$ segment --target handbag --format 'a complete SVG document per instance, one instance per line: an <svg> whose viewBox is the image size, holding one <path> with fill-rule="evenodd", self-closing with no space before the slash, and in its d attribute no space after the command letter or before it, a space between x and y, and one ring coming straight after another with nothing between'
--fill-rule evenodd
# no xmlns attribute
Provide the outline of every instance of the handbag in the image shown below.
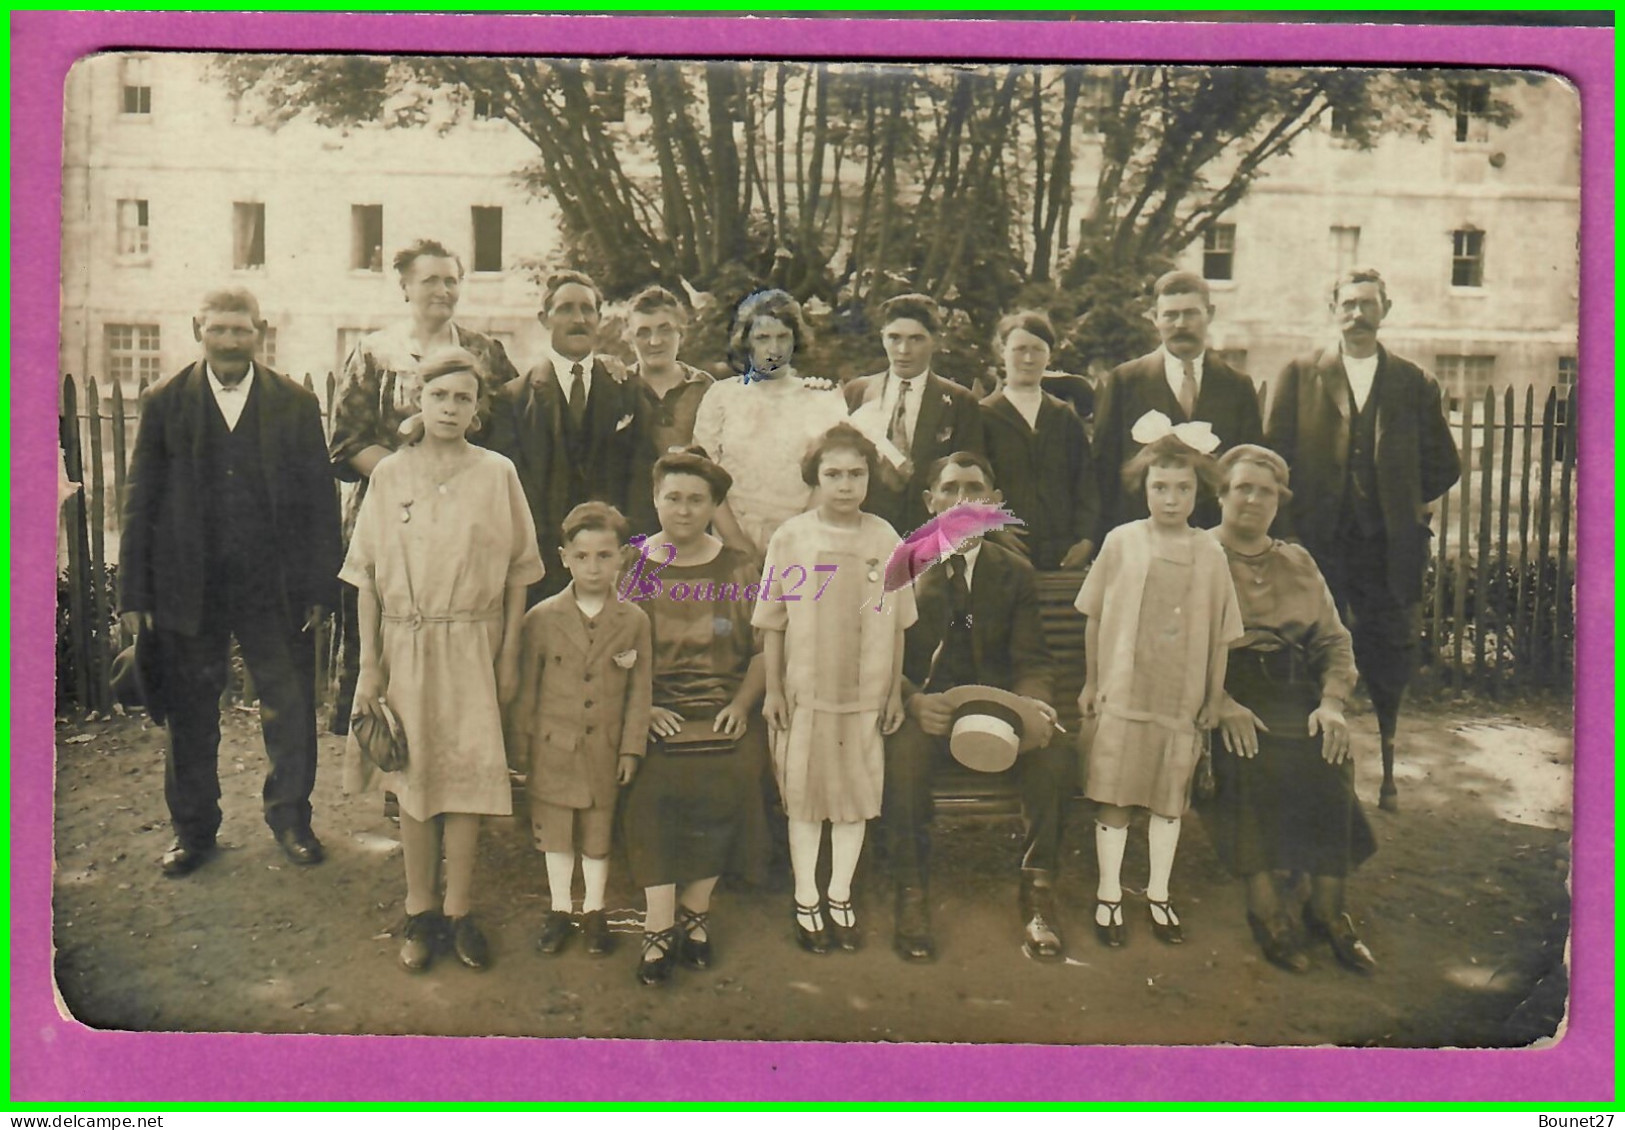
<svg viewBox="0 0 1625 1130"><path fill-rule="evenodd" d="M388 773L399 772L407 766L409 754L406 733L398 718L386 703L381 700L376 703L377 714L355 714L351 720L351 730L364 756L380 771Z"/></svg>
<svg viewBox="0 0 1625 1130"><path fill-rule="evenodd" d="M681 728L677 734L659 739L660 747L666 754L685 755L715 754L732 752L738 739L712 730L713 720L685 720L681 722Z"/></svg>

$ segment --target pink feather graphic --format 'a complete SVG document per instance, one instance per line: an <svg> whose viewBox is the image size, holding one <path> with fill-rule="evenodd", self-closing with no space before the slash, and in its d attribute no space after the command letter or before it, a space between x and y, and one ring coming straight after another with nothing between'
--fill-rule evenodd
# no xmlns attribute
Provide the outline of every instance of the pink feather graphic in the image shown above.
<svg viewBox="0 0 1625 1130"><path fill-rule="evenodd" d="M918 577L956 551L966 540L1014 525L1023 525L1022 521L1002 506L968 502L959 504L927 521L907 536L891 555L886 566L883 591L889 593L909 585Z"/></svg>

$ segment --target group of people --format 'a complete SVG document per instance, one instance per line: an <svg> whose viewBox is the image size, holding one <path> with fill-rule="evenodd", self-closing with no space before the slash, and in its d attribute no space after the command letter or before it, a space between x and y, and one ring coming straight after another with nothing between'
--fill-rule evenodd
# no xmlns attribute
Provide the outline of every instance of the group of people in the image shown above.
<svg viewBox="0 0 1625 1130"><path fill-rule="evenodd" d="M631 368L596 353L603 295L587 275L563 270L544 285L545 356L521 376L499 344L454 320L464 265L443 244L419 240L394 259L409 318L361 340L346 364L327 442L314 396L254 360L262 322L254 296L238 288L207 294L194 321L203 358L148 392L128 479L119 604L139 638L148 704L169 722L166 794L176 837L161 866L178 877L208 861L219 826L218 705L234 635L258 690L268 756L264 817L294 863L318 864L324 852L309 823L316 754L312 629L334 609L340 689L335 729L396 727L407 755L385 772L354 732L345 749L346 788L385 787L398 803L407 884L400 962L417 971L445 953L476 969L492 958L473 914L480 818L512 814L511 771L522 774L551 896L536 948L612 952L604 899L615 838L647 903L638 978L649 985L713 963L709 914L721 875L761 881L774 848L769 809L781 809L794 886L794 938L812 953L862 944L853 884L869 820L881 818L895 895L893 947L905 961L935 957L929 894L933 775L962 739L1009 738L1023 815L1018 912L1024 950L1041 961L1066 953L1054 892L1066 809L1079 784L1096 807L1096 936L1111 947L1126 941L1121 868L1132 814L1147 811L1149 926L1169 945L1185 936L1168 881L1199 763L1211 748L1214 846L1247 886L1249 920L1266 957L1287 970L1307 968L1305 926L1356 970L1374 963L1343 907L1343 878L1375 845L1355 795L1344 704L1363 675L1382 731L1383 807L1397 803L1392 764L1399 703L1414 659L1429 504L1460 475L1435 381L1376 340L1390 301L1375 270L1343 275L1331 294L1341 342L1285 370L1265 422L1252 382L1206 348L1213 308L1203 279L1174 271L1154 287L1159 350L1110 372L1091 421L1046 387L1056 331L1042 312L1012 312L995 327L1005 378L985 400L931 370L943 316L929 296L898 295L879 309L887 370L838 385L797 371L809 334L799 304L784 291L757 291L736 310L725 380L680 360L686 308L664 287L648 286L627 304ZM1082 736L1060 729L1037 594L1038 571L1087 569L1075 606L1087 619ZM899 538L966 503L1003 506L1021 522L1016 536L963 537L909 586L884 583ZM355 483L341 518L332 476Z"/></svg>

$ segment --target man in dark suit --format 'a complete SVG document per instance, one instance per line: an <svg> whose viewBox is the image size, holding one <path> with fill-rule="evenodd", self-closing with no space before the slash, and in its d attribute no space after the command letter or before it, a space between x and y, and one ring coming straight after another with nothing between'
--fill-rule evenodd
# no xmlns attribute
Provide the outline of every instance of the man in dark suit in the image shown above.
<svg viewBox="0 0 1625 1130"><path fill-rule="evenodd" d="M1416 364L1388 352L1378 341L1378 328L1391 307L1380 273L1363 267L1343 274L1334 286L1331 309L1341 334L1340 345L1287 364L1272 396L1265 442L1289 463L1292 493L1281 532L1294 532L1316 560L1353 635L1357 663L1378 715L1383 769L1379 805L1390 812L1398 808L1393 774L1395 734L1403 692L1415 668L1423 577L1431 532L1427 507L1459 479L1461 470L1437 382Z"/></svg>
<svg viewBox="0 0 1625 1130"><path fill-rule="evenodd" d="M930 961L935 955L929 911L928 886L932 769L946 758L954 713L942 697L951 687L978 684L1002 688L1037 701L1050 724L1054 725L1049 654L1042 634L1035 571L1024 558L987 540L971 539L964 552L927 571L916 582L918 621L906 632L903 673L906 720L886 741L883 816L896 891L895 949L905 960ZM1070 745L1045 739L1038 748L1021 755L1011 770L1019 781L1024 827L1019 904L1025 949L1036 958L1058 961L1065 953L1054 910L1053 889L1059 865L1063 815L1076 773ZM991 466L980 453L958 452L939 460L930 470L924 506L935 515L965 501L999 504Z"/></svg>
<svg viewBox="0 0 1625 1130"><path fill-rule="evenodd" d="M1095 542L1100 545L1110 528L1148 516L1145 495L1129 492L1121 481L1120 470L1140 449L1129 433L1146 411L1159 410L1175 424L1195 420L1208 422L1221 441L1215 456L1236 445L1260 442L1262 434L1261 413L1255 386L1247 375L1235 370L1207 348L1208 329L1214 310L1206 281L1192 272L1172 271L1155 282L1154 322L1162 342L1158 350L1112 369L1100 391L1092 440L1101 489L1102 516ZM1215 499L1199 501L1191 522L1203 528L1218 525L1219 513Z"/></svg>
<svg viewBox="0 0 1625 1130"><path fill-rule="evenodd" d="M176 839L161 861L165 874L176 878L194 870L212 854L221 820L218 774L219 700L227 682L230 639L235 636L260 699L260 718L271 767L263 789L264 817L287 856L298 865L318 864L324 853L309 824L317 754L312 630L336 597L341 551L337 494L328 469L319 402L311 392L253 361L264 330L255 296L243 288L230 288L208 293L193 323L204 357L146 392L128 478L120 557L120 609L130 630L149 634L158 648L170 739L166 759L165 793Z"/></svg>
<svg viewBox="0 0 1625 1130"><path fill-rule="evenodd" d="M880 479L871 483L864 508L890 522L899 534L907 534L930 516L922 500L928 491L929 468L941 457L957 451L985 451L978 399L966 389L931 372L931 362L943 322L936 301L922 294L903 294L887 300L881 307L882 340L890 363L887 371L854 379L843 389L849 410L858 418L853 421L872 435L883 435L906 459L899 468L884 460Z"/></svg>
<svg viewBox="0 0 1625 1130"><path fill-rule="evenodd" d="M608 502L626 514L634 531L647 532L653 528L651 469L655 458L647 414L637 383L593 354L602 296L591 278L577 271L560 271L547 279L539 320L550 330L549 352L526 375L509 382L492 397L490 425L483 442L514 462L531 511L547 576L528 594L531 604L564 589L569 579L558 552L563 518L575 506L588 501Z"/></svg>

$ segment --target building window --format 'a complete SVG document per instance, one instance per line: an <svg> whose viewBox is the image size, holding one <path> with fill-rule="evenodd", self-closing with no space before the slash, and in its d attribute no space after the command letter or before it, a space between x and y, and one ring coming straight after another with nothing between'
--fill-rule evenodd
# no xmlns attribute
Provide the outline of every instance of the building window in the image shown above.
<svg viewBox="0 0 1625 1130"><path fill-rule="evenodd" d="M351 243L350 266L352 270L383 272L383 209L382 205L351 205Z"/></svg>
<svg viewBox="0 0 1625 1130"><path fill-rule="evenodd" d="M1213 281L1225 281L1234 279L1234 258L1235 224L1214 224L1205 232L1203 240L1203 278Z"/></svg>
<svg viewBox="0 0 1625 1130"><path fill-rule="evenodd" d="M473 117L479 121L503 120L504 116L505 100L502 92L474 91L472 102Z"/></svg>
<svg viewBox="0 0 1625 1130"><path fill-rule="evenodd" d="M1360 226L1331 226L1330 233L1335 276L1340 277L1355 266L1358 261L1361 230Z"/></svg>
<svg viewBox="0 0 1625 1130"><path fill-rule="evenodd" d="M235 270L247 270L263 268L265 264L265 207L263 203L239 202L233 204L233 266Z"/></svg>
<svg viewBox="0 0 1625 1130"><path fill-rule="evenodd" d="M132 389L144 379L150 384L161 376L160 329L158 325L129 324L108 324L104 327L106 376Z"/></svg>
<svg viewBox="0 0 1625 1130"><path fill-rule="evenodd" d="M266 366L273 369L277 367L277 328L267 325L263 331L257 356L260 362Z"/></svg>
<svg viewBox="0 0 1625 1130"><path fill-rule="evenodd" d="M1577 382L1577 358L1570 356L1560 356L1557 361L1557 386L1561 394L1566 394Z"/></svg>
<svg viewBox="0 0 1625 1130"><path fill-rule="evenodd" d="M117 254L122 258L145 258L150 254L149 225L149 205L146 199L122 199L117 202L116 232L117 236Z"/></svg>
<svg viewBox="0 0 1625 1130"><path fill-rule="evenodd" d="M1480 397L1493 382L1496 358L1492 355L1470 355L1442 354L1437 357L1437 377L1446 394L1450 411L1455 412L1460 410L1463 397Z"/></svg>
<svg viewBox="0 0 1625 1130"><path fill-rule="evenodd" d="M151 91L149 71L150 61L146 55L125 56L121 62L121 110L124 115L151 115Z"/></svg>
<svg viewBox="0 0 1625 1130"><path fill-rule="evenodd" d="M1483 286L1484 231L1468 228L1455 230L1452 234L1452 263L1451 286L1477 288Z"/></svg>
<svg viewBox="0 0 1625 1130"><path fill-rule="evenodd" d="M471 209L473 233L473 259L472 270L477 273L499 273L503 268L502 248L503 218L502 208L476 206Z"/></svg>
<svg viewBox="0 0 1625 1130"><path fill-rule="evenodd" d="M1568 438L1568 412L1569 400L1577 381L1577 358L1570 356L1559 356L1557 363L1557 388L1558 396L1555 406L1555 422L1557 426L1554 441L1554 458L1561 462L1565 457Z"/></svg>
<svg viewBox="0 0 1625 1130"><path fill-rule="evenodd" d="M1456 87L1455 139L1459 143L1483 143L1488 141L1489 122L1486 116L1489 108L1489 86L1481 83L1463 83Z"/></svg>

